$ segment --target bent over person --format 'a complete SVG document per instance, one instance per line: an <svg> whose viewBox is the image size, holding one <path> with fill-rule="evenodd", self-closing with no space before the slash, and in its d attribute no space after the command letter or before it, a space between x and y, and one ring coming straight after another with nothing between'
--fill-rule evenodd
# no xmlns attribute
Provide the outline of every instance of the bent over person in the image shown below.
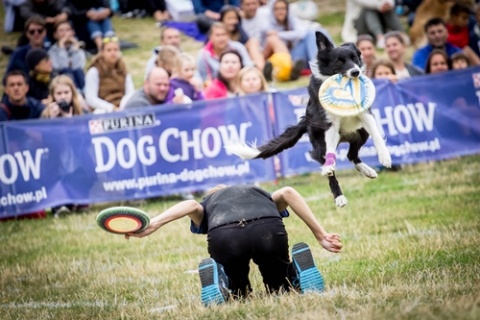
<svg viewBox="0 0 480 320"><path fill-rule="evenodd" d="M167 223L188 215L191 220L191 232L201 234L207 234L209 258L202 260L199 265L199 271L202 288L201 293L202 302L206 305L224 303L230 298L245 298L252 289L248 277L250 260L257 264L261 273L267 292L272 293L289 290L293 288L303 293L309 291L323 291L324 287L322 275L316 267L309 247L304 243L295 244L292 249L292 263L288 251L288 235L281 218L289 217L288 206L303 220L323 248L331 252L340 252L342 245L339 235L326 232L317 220L301 195L293 187L284 187L271 194L257 187L244 185L230 186L219 185L211 190L200 203L194 200L188 200L178 203L151 220L149 227L140 233L130 233L125 236L143 237L149 235Z"/></svg>

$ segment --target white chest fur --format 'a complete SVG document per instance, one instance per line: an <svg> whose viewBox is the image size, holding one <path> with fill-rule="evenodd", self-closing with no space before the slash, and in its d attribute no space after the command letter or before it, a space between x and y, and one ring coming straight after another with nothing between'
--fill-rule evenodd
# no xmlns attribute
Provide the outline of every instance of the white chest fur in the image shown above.
<svg viewBox="0 0 480 320"><path fill-rule="evenodd" d="M343 135L348 135L346 134L352 133L359 129L363 127L362 123L359 117L358 116L348 117L340 117L327 112L328 119L333 123L338 123L339 125L339 133Z"/></svg>

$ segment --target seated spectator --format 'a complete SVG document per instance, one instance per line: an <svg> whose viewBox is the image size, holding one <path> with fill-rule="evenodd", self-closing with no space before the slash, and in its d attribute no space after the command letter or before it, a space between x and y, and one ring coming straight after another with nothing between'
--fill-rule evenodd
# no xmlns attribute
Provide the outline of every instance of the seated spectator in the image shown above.
<svg viewBox="0 0 480 320"><path fill-rule="evenodd" d="M475 23L473 27L470 31L469 38L469 46L472 50L477 56L480 56L480 3L476 3L474 11L475 15Z"/></svg>
<svg viewBox="0 0 480 320"><path fill-rule="evenodd" d="M243 68L241 55L237 52L233 50L229 50L221 53L219 60L219 67L217 76L205 89L204 93L206 99L226 98L227 97L235 96L237 92L237 78L240 71Z"/></svg>
<svg viewBox="0 0 480 320"><path fill-rule="evenodd" d="M176 47L180 51L182 51L181 46L181 35L179 30L171 27L165 27L160 32L160 45L156 47L152 50L152 55L148 61L146 67L144 79L156 65L158 54L162 49L163 46L170 45Z"/></svg>
<svg viewBox="0 0 480 320"><path fill-rule="evenodd" d="M27 94L29 96L42 101L44 105L49 94L49 87L51 80L53 77L53 70L52 63L48 54L44 49L38 48L32 48L28 53L26 57L27 64L29 67L29 90Z"/></svg>
<svg viewBox="0 0 480 320"><path fill-rule="evenodd" d="M125 103L125 108L127 109L151 106L169 103L183 103L183 97L175 97L173 90L170 86L169 77L167 71L159 67L154 67L144 81L143 87L132 94Z"/></svg>
<svg viewBox="0 0 480 320"><path fill-rule="evenodd" d="M267 82L265 78L262 73L257 68L249 66L251 67L245 67L240 70L238 77L238 88L237 90L239 95L243 95L256 93L268 91L269 87Z"/></svg>
<svg viewBox="0 0 480 320"><path fill-rule="evenodd" d="M228 33L231 40L239 42L245 46L253 62L257 68L263 71L265 67L266 62L260 44L259 38L249 37L243 29L241 22L240 10L238 7L227 5L222 7L220 11L220 17L219 21L223 22L227 28ZM271 80L271 74L267 74L272 72L272 66L270 65L266 76Z"/></svg>
<svg viewBox="0 0 480 320"><path fill-rule="evenodd" d="M117 37L112 37L103 39L100 51L92 60L89 68L86 74L84 93L87 104L94 110L93 113L103 113L116 111L123 107L122 98L131 95L135 90L132 78L128 71L124 61L121 56L120 45Z"/></svg>
<svg viewBox="0 0 480 320"><path fill-rule="evenodd" d="M49 102L41 115L42 118L47 118L70 117L83 114L83 106L80 99L81 95L76 89L74 82L68 75L57 75L51 82L49 89Z"/></svg>
<svg viewBox="0 0 480 320"><path fill-rule="evenodd" d="M387 79L395 83L398 79L393 65L390 61L383 59L379 59L373 64L372 69L372 79Z"/></svg>
<svg viewBox="0 0 480 320"><path fill-rule="evenodd" d="M305 27L300 23L298 18L294 17L289 11L288 1L284 0L274 0L271 7L273 12L269 14L268 18L262 29L262 44L269 35L277 35L286 45L289 50L291 56L294 61L302 61L303 63L302 69L309 69L308 62L316 59L318 49L316 43L315 31L319 31L325 34L326 37L333 41L328 32L322 28L309 29ZM292 73L298 72L297 70L293 70Z"/></svg>
<svg viewBox="0 0 480 320"><path fill-rule="evenodd" d="M161 48L163 49L158 52L156 63L156 66L164 69L168 72L169 76L171 76L175 67L175 65L178 61L179 52L177 48L173 46L167 45L166 45Z"/></svg>
<svg viewBox="0 0 480 320"><path fill-rule="evenodd" d="M448 35L447 42L459 48L463 48L469 45L469 26L470 8L463 4L459 3L455 3L450 10L450 15L449 19L446 24Z"/></svg>
<svg viewBox="0 0 480 320"><path fill-rule="evenodd" d="M54 37L56 41L48 51L48 53L52 62L53 70L56 74L68 74L73 80L76 87L82 92L85 84L85 73L84 71L86 63L86 56L84 51L81 46L83 45L76 37L73 29L69 21L65 21L54 26Z"/></svg>
<svg viewBox="0 0 480 320"><path fill-rule="evenodd" d="M200 32L204 34L208 33L213 22L219 21L220 17L219 13L222 6L229 4L239 7L240 3L240 0L192 0L193 5L196 16L196 21Z"/></svg>
<svg viewBox="0 0 480 320"><path fill-rule="evenodd" d="M451 58L452 70L456 70L463 69L470 67L471 65L470 61L467 55L463 52L458 52L454 54L453 54Z"/></svg>
<svg viewBox="0 0 480 320"><path fill-rule="evenodd" d="M425 70L426 74L434 74L443 72L447 71L451 69L451 61L449 57L445 51L440 49L434 49L429 55L427 59L426 66Z"/></svg>
<svg viewBox="0 0 480 320"><path fill-rule="evenodd" d="M75 26L83 22L87 27L90 37L95 44L97 51L100 51L102 44L102 39L105 37L112 37L115 35L111 20L110 18L113 14L108 0L69 0L72 16L76 21Z"/></svg>
<svg viewBox="0 0 480 320"><path fill-rule="evenodd" d="M45 19L46 26L47 32L47 39L51 42L53 42L53 33L54 25L57 23L63 22L68 20L71 13L70 9L67 5L65 0L27 0L20 8L20 13L23 19L27 20L34 16L39 16Z"/></svg>
<svg viewBox="0 0 480 320"><path fill-rule="evenodd" d="M392 31L385 34L385 51L387 54L389 59L393 64L395 69L395 73L398 79L403 79L415 76L424 74L423 70L405 61L406 46L407 47L405 39L406 39L406 35L398 31Z"/></svg>
<svg viewBox="0 0 480 320"><path fill-rule="evenodd" d="M229 50L234 50L238 52L244 65L247 66L253 65L249 55L245 47L240 43L229 39L228 32L224 23L216 22L212 24L209 34L209 39L203 48L201 48L197 56L197 77L203 81L205 85L215 79L217 75L219 64L219 56L223 53Z"/></svg>
<svg viewBox="0 0 480 320"><path fill-rule="evenodd" d="M4 20L4 30L6 33L22 31L25 21L19 13L19 8L28 0L12 0L8 1L3 1L4 9L5 13Z"/></svg>
<svg viewBox="0 0 480 320"><path fill-rule="evenodd" d="M241 9L242 17L241 24L243 29L249 37L261 39L261 29L267 18L269 13L269 8L260 6L260 2L257 0L241 0Z"/></svg>
<svg viewBox="0 0 480 320"><path fill-rule="evenodd" d="M44 19L38 16L34 16L27 20L25 24L25 35L28 39L29 43L23 46L16 48L10 57L9 62L7 66L6 73L7 73L13 70L18 70L22 71L27 76L29 72L28 66L26 62L26 56L29 50L33 48L42 48L46 49L49 48L45 46L46 30L46 24Z"/></svg>
<svg viewBox="0 0 480 320"><path fill-rule="evenodd" d="M179 94L183 94L185 96L184 101L186 103L199 100L203 100L204 98L202 91L198 89L198 84L194 76L196 70L195 59L191 54L185 53L179 53L172 75L170 79L170 86L174 92L179 92Z"/></svg>
<svg viewBox="0 0 480 320"><path fill-rule="evenodd" d="M374 61L375 63L376 55L375 42L372 36L367 34L359 35L356 42L356 46L361 51L362 59L365 65L365 75L371 78L372 72L372 68Z"/></svg>
<svg viewBox="0 0 480 320"><path fill-rule="evenodd" d="M0 122L4 121L34 119L39 118L45 107L39 100L26 96L29 89L27 76L21 70L14 70L7 73L3 79L4 91L4 95L0 105Z"/></svg>
<svg viewBox="0 0 480 320"><path fill-rule="evenodd" d="M380 48L383 48L383 36L386 32L394 30L399 31L403 30L402 26L394 10L395 1L391 0L378 1L376 0L367 0L363 1L355 0L346 0L345 18L341 33L342 41L345 42L357 42L357 36L361 34L369 34L376 40L375 45Z"/></svg>
<svg viewBox="0 0 480 320"><path fill-rule="evenodd" d="M431 52L435 49L443 50L449 58L455 52L461 51L461 49L447 42L448 35L448 31L445 22L440 18L431 18L425 25L424 29L428 40L428 44L414 52L412 59L412 64L423 70L426 66L427 60Z"/></svg>
<svg viewBox="0 0 480 320"><path fill-rule="evenodd" d="M370 1L373 7L364 5L355 23L355 27L358 34L370 34L376 39L376 47L382 49L384 48L384 34L389 31L403 31L403 28L399 19L395 12L395 1L391 0L386 0L382 1Z"/></svg>

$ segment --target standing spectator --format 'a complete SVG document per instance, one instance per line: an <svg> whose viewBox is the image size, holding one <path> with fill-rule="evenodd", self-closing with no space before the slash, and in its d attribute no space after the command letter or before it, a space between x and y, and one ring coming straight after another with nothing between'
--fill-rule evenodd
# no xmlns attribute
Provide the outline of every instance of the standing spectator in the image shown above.
<svg viewBox="0 0 480 320"><path fill-rule="evenodd" d="M152 106L168 103L183 103L183 97L175 97L173 90L170 86L169 77L167 71L159 67L154 67L150 72L144 81L142 88L134 92L128 99L125 104L125 108L127 109L143 107Z"/></svg>
<svg viewBox="0 0 480 320"><path fill-rule="evenodd" d="M214 79L216 78L219 66L219 58L221 54L229 50L235 50L239 54L244 65L247 66L253 65L249 55L245 47L240 42L229 40L228 31L224 23L218 22L214 22L211 27L208 41L200 51L197 56L197 77L201 79L204 83L206 85Z"/></svg>
<svg viewBox="0 0 480 320"><path fill-rule="evenodd" d="M414 52L412 59L412 63L419 68L426 69L427 60L431 52L435 49L443 50L449 58L455 52L461 51L461 49L447 42L448 35L448 31L446 27L446 24L443 19L439 18L431 18L425 25L424 29L428 40L428 44Z"/></svg>
<svg viewBox="0 0 480 320"><path fill-rule="evenodd" d="M373 37L367 34L363 34L358 36L356 43L357 48L359 49L361 53L362 59L365 65L365 72L366 76L371 77L372 73L371 74L372 70L371 70L376 58L375 42Z"/></svg>
<svg viewBox="0 0 480 320"><path fill-rule="evenodd" d="M47 31L47 37L49 41L53 42L53 33L54 25L61 22L68 20L71 13L70 9L67 5L65 0L27 0L20 8L20 13L23 19L27 20L34 16L39 16L45 19Z"/></svg>
<svg viewBox="0 0 480 320"><path fill-rule="evenodd" d="M134 86L132 78L128 71L124 61L121 56L119 41L117 37L103 38L99 54L92 59L91 63L86 75L86 80L84 92L87 104L94 110L94 113L101 113L112 112L119 109L124 104L121 104L123 97L127 97L134 92Z"/></svg>
<svg viewBox="0 0 480 320"><path fill-rule="evenodd" d="M240 5L240 0L192 0L193 5L196 16L196 20L198 28L201 33L206 34L209 30L214 21L219 21L220 17L220 10L223 6L227 4L232 5L239 7Z"/></svg>
<svg viewBox="0 0 480 320"><path fill-rule="evenodd" d="M261 72L257 68L253 67L243 67L239 73L238 78L238 91L239 95L253 94L254 93L265 92L269 90L268 84L265 78Z"/></svg>
<svg viewBox="0 0 480 320"><path fill-rule="evenodd" d="M395 73L398 79L402 79L424 74L423 70L405 61L406 44L405 39L406 35L398 31L390 31L385 36L385 50L390 60L393 64L395 69Z"/></svg>
<svg viewBox="0 0 480 320"><path fill-rule="evenodd" d="M51 59L54 72L57 74L68 74L73 80L76 87L82 92L85 84L85 73L84 71L86 63L86 57L85 53L81 47L82 43L76 38L75 33L69 21L65 21L54 26L54 37L56 41L49 50L48 53Z"/></svg>
<svg viewBox="0 0 480 320"><path fill-rule="evenodd" d="M156 65L157 58L159 53L163 47L168 45L172 46L176 48L180 51L182 51L181 46L181 35L179 30L171 27L166 27L160 31L160 45L156 47L152 50L152 55L148 61L146 66L145 75L144 79Z"/></svg>
<svg viewBox="0 0 480 320"><path fill-rule="evenodd" d="M26 21L25 26L25 35L28 39L29 43L23 46L21 46L15 49L10 58L9 62L7 66L6 73L7 73L13 70L18 70L22 71L27 76L29 72L28 66L26 62L26 56L29 50L33 48L42 48L46 49L45 43L46 33L46 24L45 20L41 17L37 16L33 16Z"/></svg>
<svg viewBox="0 0 480 320"><path fill-rule="evenodd" d="M449 57L444 50L438 49L434 49L429 55L427 59L426 66L426 74L434 74L443 72L447 71L451 69L451 61Z"/></svg>
<svg viewBox="0 0 480 320"><path fill-rule="evenodd" d="M220 55L219 62L219 67L217 76L206 88L204 93L206 99L210 99L223 98L234 96L237 92L237 78L240 71L243 68L241 55L237 52L233 50L229 50L224 52Z"/></svg>
<svg viewBox="0 0 480 320"><path fill-rule="evenodd" d="M34 119L39 118L45 107L39 100L26 96L29 89L28 83L28 79L25 74L18 70L14 70L7 73L3 79L4 91L4 96L0 105L0 121L22 120L27 119Z"/></svg>
<svg viewBox="0 0 480 320"><path fill-rule="evenodd" d="M181 94L184 94L186 102L190 102L204 99L202 92L197 87L196 79L194 79L194 75L196 70L195 62L195 58L191 54L185 53L180 53L177 58L178 61L175 64L174 71L170 79L170 86L174 92L179 92L181 89Z"/></svg>
<svg viewBox="0 0 480 320"><path fill-rule="evenodd" d="M29 67L29 87L28 96L29 96L42 101L44 104L49 94L49 87L52 77L53 73L52 63L48 54L44 49L38 48L32 48L28 53L26 57L27 64Z"/></svg>
<svg viewBox="0 0 480 320"><path fill-rule="evenodd" d="M463 69L470 67L471 64L470 61L467 56L464 52L458 52L454 54L453 54L451 58L452 70L456 70Z"/></svg>
<svg viewBox="0 0 480 320"><path fill-rule="evenodd" d="M113 14L109 4L109 0L69 0L70 5L75 27L77 30L77 26L86 25L87 27L90 38L95 44L97 51L100 51L102 44L102 39L105 37L113 37L115 33L110 18Z"/></svg>

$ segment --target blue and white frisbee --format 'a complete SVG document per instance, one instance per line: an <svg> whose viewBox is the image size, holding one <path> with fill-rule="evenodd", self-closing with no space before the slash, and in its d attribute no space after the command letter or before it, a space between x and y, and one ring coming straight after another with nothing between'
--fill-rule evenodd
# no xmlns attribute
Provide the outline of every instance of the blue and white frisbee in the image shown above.
<svg viewBox="0 0 480 320"><path fill-rule="evenodd" d="M374 84L367 76L363 75L357 78L351 78L337 74L326 79L322 84L319 90L319 101L325 110L337 116L345 117L356 116L368 110L372 105L375 98L376 92Z"/></svg>

